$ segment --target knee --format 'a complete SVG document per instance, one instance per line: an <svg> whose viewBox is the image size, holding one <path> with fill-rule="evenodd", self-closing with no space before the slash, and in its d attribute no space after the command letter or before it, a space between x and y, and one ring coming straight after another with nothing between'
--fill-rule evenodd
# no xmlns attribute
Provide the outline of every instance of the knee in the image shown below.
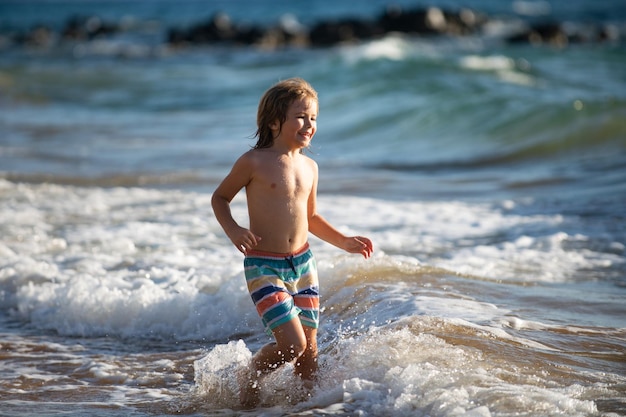
<svg viewBox="0 0 626 417"><path fill-rule="evenodd" d="M290 362L295 359L303 355L308 349L307 341L304 337L300 339L291 341L292 342L284 346L279 346L285 362Z"/></svg>

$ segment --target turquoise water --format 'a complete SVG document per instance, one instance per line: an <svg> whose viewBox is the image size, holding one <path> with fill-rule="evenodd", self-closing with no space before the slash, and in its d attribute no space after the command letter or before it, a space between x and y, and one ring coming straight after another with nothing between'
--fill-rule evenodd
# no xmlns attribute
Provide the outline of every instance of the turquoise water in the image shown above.
<svg viewBox="0 0 626 417"><path fill-rule="evenodd" d="M252 146L258 97L275 81L292 76L307 78L320 93L320 116L310 155L320 163L320 211L343 231L371 236L377 256L365 262L311 238L320 269L323 307L320 337L322 380L310 397L303 397L288 368L275 375L263 392L266 415L611 415L626 414L626 306L626 219L626 83L623 35L609 42L573 44L563 48L504 42L504 34L521 20L554 19L573 27L604 24L623 34L625 9L617 2L433 2L441 6L472 6L493 17L491 26L467 37L416 37L394 34L365 42L324 48L289 48L272 51L219 45L170 48L162 42L169 27L188 25L223 9L235 20L270 23L289 11L304 24L354 13L365 18L379 14L385 2L324 2L292 6L287 2L163 2L0 1L0 28L27 28L39 21L59 28L74 13L135 22L132 31L90 41L57 43L45 48L3 43L0 50L0 238L0 415L239 415L234 373L266 339L244 287L240 254L232 248L210 212L210 194L238 156ZM234 214L245 220L243 196L234 202Z"/></svg>

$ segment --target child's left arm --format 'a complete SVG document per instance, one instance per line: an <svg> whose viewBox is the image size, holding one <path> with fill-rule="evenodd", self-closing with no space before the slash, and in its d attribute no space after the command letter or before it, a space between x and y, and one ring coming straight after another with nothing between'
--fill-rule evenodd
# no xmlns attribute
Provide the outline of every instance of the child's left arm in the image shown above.
<svg viewBox="0 0 626 417"><path fill-rule="evenodd" d="M324 217L317 213L316 202L318 177L317 164L313 163L313 167L315 171L313 186L308 201L308 227L310 232L319 238L350 253L361 253L365 258L369 258L373 252L373 245L370 239L362 236L346 236L332 226Z"/></svg>
<svg viewBox="0 0 626 417"><path fill-rule="evenodd" d="M363 236L346 236L334 228L328 221L318 214L315 214L309 218L309 231L313 234L321 239L350 253L361 253L365 258L369 258L373 252L373 245L370 239Z"/></svg>

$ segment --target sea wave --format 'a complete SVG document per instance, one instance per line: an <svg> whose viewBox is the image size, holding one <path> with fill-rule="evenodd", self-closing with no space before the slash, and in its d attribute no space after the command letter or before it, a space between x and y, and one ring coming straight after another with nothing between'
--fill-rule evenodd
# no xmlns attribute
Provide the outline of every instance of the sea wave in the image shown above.
<svg viewBox="0 0 626 417"><path fill-rule="evenodd" d="M606 268L624 268L623 245L608 237L600 247L598 237L564 232L584 225L561 214L531 214L512 200L494 204L442 201L429 203L340 196L319 196L318 207L343 233L362 233L373 238L376 255L368 261L312 239L310 243L318 261L322 299L319 366L322 378L312 391L305 389L288 364L263 381L261 403L281 414L322 412L340 416L358 413L414 415L416 411L448 417L462 412L483 416L507 413L589 415L619 410L624 379L616 369L624 360L623 289L607 278ZM84 408L95 407L92 396L124 397L123 411L165 414L239 410L237 374L266 339L242 277L241 254L233 248L210 213L210 193L123 187L107 188L0 182L0 187L0 233L0 311L6 324L21 331L2 338L8 375L24 375L0 382L7 409L13 410L15 401L41 402L41 395L62 400L70 389ZM245 201L237 197L232 204L234 217L246 217ZM24 398L25 389L37 392L31 400Z"/></svg>
<svg viewBox="0 0 626 417"><path fill-rule="evenodd" d="M0 187L3 241L0 248L3 260L0 267L1 309L36 327L66 335L159 338L173 337L182 340L217 340L247 333L255 318L241 277L240 255L227 241L214 218L206 213L211 194L131 188L87 188L53 185L15 184L4 180ZM326 307L334 321L359 320L362 325L391 322L397 317L418 314L452 317L460 311L469 322L499 322L500 316L488 318L492 307L447 294L443 282L453 279L472 285L482 282L502 285L505 293L509 285L588 282L607 274L607 270L624 271L623 246L618 241L565 232L580 226L576 219L557 215L524 214L512 201L500 206L454 202L398 202L350 197L321 196L319 204L330 220L348 233L360 228L376 242L377 257L368 261L341 254L315 240L312 244L319 258L321 281L328 295ZM245 202L238 198L232 205L236 217L245 216ZM401 289L414 286L405 299ZM382 302L374 311L367 307ZM448 312L439 309L443 302Z"/></svg>

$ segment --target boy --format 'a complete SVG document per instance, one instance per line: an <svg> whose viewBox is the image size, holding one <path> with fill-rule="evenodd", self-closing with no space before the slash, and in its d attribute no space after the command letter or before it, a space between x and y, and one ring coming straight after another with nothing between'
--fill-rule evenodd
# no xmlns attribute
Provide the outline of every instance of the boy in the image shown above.
<svg viewBox="0 0 626 417"><path fill-rule="evenodd" d="M371 256L374 247L369 239L361 236L348 237L339 232L317 213L316 200L319 166L302 152L309 146L317 128L318 100L316 91L303 79L293 78L278 83L271 87L260 100L257 116L257 143L254 148L241 156L213 194L212 205L216 218L236 248L245 255L244 266L248 289L267 330L271 331L276 341L264 346L253 356L249 371L241 390L241 404L247 408L255 407L259 401L259 378L271 372L287 362L294 362L295 371L304 381L313 381L317 367L317 330L319 322L319 288L315 261L308 247L308 232L350 253L361 253L366 259ZM245 186L249 217L249 228L240 227L231 216L230 201Z"/></svg>

